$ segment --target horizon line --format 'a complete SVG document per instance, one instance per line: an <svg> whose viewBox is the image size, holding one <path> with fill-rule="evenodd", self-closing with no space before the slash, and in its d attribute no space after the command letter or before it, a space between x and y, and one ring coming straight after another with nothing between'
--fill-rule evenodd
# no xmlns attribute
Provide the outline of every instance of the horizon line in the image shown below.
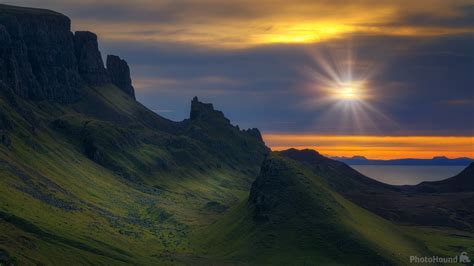
<svg viewBox="0 0 474 266"><path fill-rule="evenodd" d="M419 158L407 157L393 158L387 159L369 158L358 154L350 156L337 156L329 155L321 153L317 150L309 147L310 148L301 147L303 148L289 147L285 149L273 149L270 147L271 150L276 152L281 151L283 151L293 149L301 151L302 150L312 150L326 157L333 159L342 159L340 158L349 159L358 159L353 157L363 157L364 160L373 161L385 161L406 160L433 160L441 157L450 160L465 159L472 160L474 163L474 157L469 157L465 156L461 157L450 157L443 155L438 155L428 158L429 157ZM284 148L282 147L276 147L279 148Z"/></svg>
<svg viewBox="0 0 474 266"><path fill-rule="evenodd" d="M390 160L403 158L418 159L424 159L442 156L449 158L474 158L474 136L378 136L329 135L291 134L263 134L263 138L266 144L273 150L283 150L291 148L302 149L313 149L320 153L330 157L342 157L363 156L367 158L382 160Z"/></svg>

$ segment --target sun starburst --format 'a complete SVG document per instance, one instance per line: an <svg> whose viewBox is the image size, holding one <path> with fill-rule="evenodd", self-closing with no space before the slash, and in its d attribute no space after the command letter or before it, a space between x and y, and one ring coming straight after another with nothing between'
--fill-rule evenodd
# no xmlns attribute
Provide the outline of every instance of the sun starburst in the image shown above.
<svg viewBox="0 0 474 266"><path fill-rule="evenodd" d="M341 84L338 84L332 88L328 89L332 92L330 92L333 99L339 101L359 101L366 100L367 96L364 91L365 89L363 83L363 82L352 81L348 81Z"/></svg>
<svg viewBox="0 0 474 266"><path fill-rule="evenodd" d="M343 133L351 132L356 133L362 133L377 130L377 124L381 122L391 124L398 127L394 121L387 116L372 103L378 101L374 87L369 80L375 73L375 69L365 68L361 68L353 57L352 51L349 47L348 49L325 50L316 50L311 53L314 65L305 68L304 72L309 81L305 87L305 106L314 109L318 109L318 121L314 123L320 126L323 124L329 125L334 128L338 128Z"/></svg>

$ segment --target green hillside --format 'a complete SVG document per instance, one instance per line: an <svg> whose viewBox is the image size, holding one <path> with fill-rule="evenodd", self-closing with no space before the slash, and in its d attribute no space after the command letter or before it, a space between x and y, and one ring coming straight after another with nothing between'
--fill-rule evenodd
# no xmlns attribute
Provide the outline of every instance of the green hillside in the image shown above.
<svg viewBox="0 0 474 266"><path fill-rule="evenodd" d="M252 187L248 203L238 206L219 222L203 230L197 237L206 238L208 245L206 251L211 254L216 253L229 260L236 260L246 263L289 265L341 264L361 265L404 264L409 256L415 254L428 254L425 246L408 235L400 228L381 218L357 206L333 191L321 177L313 175L311 171L299 163L273 154L263 164L261 173Z"/></svg>
<svg viewBox="0 0 474 266"><path fill-rule="evenodd" d="M224 211L240 202L245 198L267 150L262 141L251 132L241 131L226 121L212 121L213 108L194 100L193 105L195 112L205 112L208 117L176 123L164 119L149 111L113 86L107 86L88 90L82 101L67 106L45 102L30 103L6 91L0 101L3 143L0 147L1 176L0 197L1 230L4 240L0 244L1 252L22 263L64 264L68 261L77 263L100 262L105 264L137 262L148 263L165 260L177 260L194 250L187 237L194 226L211 223ZM222 128L216 132L208 123L213 123ZM232 140L224 143L214 139L227 137ZM91 102L96 107L89 109ZM216 111L216 117L222 114ZM224 151L219 145L225 145Z"/></svg>
<svg viewBox="0 0 474 266"><path fill-rule="evenodd" d="M344 163L327 158L312 150L300 150L291 149L279 152L283 156L298 161L311 170L314 175L321 176L330 186L334 190L352 202L366 209L391 221L399 224L454 228L460 230L474 232L474 191L472 184L474 177L474 165L469 165L457 176L436 182L426 182L413 186L395 186L382 183L369 178L359 173Z"/></svg>

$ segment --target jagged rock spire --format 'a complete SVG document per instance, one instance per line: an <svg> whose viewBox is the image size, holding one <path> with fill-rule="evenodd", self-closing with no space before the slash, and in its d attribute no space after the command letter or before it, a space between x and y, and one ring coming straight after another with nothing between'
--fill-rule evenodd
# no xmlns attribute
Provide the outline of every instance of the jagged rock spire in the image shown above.
<svg viewBox="0 0 474 266"><path fill-rule="evenodd" d="M199 101L197 97L194 97L191 103L191 107L190 118L193 122L198 120L203 121L215 121L219 120L230 124L230 120L226 118L222 112L214 109L213 105L210 103L203 103Z"/></svg>
<svg viewBox="0 0 474 266"><path fill-rule="evenodd" d="M115 85L121 89L126 93L135 99L135 94L130 75L130 69L126 61L115 55L108 55L106 64L107 66L107 71L111 82Z"/></svg>
<svg viewBox="0 0 474 266"><path fill-rule="evenodd" d="M89 86L100 85L109 81L108 77L98 46L97 35L91 32L87 31L77 31L74 36L74 44L75 52L77 60L78 68L79 73Z"/></svg>

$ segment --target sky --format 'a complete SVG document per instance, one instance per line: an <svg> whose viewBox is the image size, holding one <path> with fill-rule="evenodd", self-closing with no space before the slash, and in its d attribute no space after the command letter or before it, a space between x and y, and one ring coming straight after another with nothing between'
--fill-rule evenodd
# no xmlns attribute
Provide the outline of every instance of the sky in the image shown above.
<svg viewBox="0 0 474 266"><path fill-rule="evenodd" d="M71 17L73 30L89 30L98 34L102 53L119 55L129 62L138 100L162 116L178 121L188 117L192 96L198 96L201 101L210 102L241 128L256 127L262 131L266 144L276 150L290 147L315 149L326 155L337 156L361 155L371 158L387 159L404 157L425 158L442 155L450 157L474 156L474 2L470 0L407 0L383 1L377 0L266 1L174 0L166 1L138 0L134 1L92 0L75 1L65 0L14 0L3 3L52 9Z"/></svg>

